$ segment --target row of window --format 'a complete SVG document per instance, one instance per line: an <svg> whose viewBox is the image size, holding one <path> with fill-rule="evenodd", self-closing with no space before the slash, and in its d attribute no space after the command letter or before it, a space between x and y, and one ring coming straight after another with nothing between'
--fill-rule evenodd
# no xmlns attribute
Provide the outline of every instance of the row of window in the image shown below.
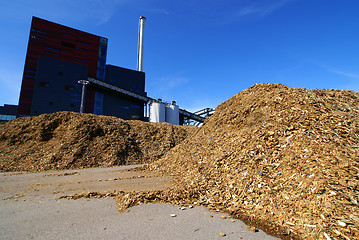
<svg viewBox="0 0 359 240"><path fill-rule="evenodd" d="M75 107L75 105L76 104L72 103L70 105L71 108ZM51 100L49 103L50 106L53 106L54 104ZM37 111L34 112L37 113Z"/></svg>
<svg viewBox="0 0 359 240"><path fill-rule="evenodd" d="M32 35L31 38L33 39L42 40L40 41L45 41L45 39L40 37L38 37L34 35Z"/></svg>
<svg viewBox="0 0 359 240"><path fill-rule="evenodd" d="M74 59L78 61L85 62L87 62L87 60L81 58L75 57Z"/></svg>
<svg viewBox="0 0 359 240"><path fill-rule="evenodd" d="M47 33L43 31L36 29L32 29L32 31L43 35L47 35Z"/></svg>
<svg viewBox="0 0 359 240"><path fill-rule="evenodd" d="M0 115L0 121L10 121L8 120L16 119L16 115Z"/></svg>
<svg viewBox="0 0 359 240"><path fill-rule="evenodd" d="M46 46L45 49L47 50L51 50L56 52L60 52L61 50L57 48ZM82 51L86 51L87 52L88 50L84 48L78 47L75 48ZM66 46L73 46L73 44L71 44L64 42L65 43L61 45L68 47Z"/></svg>
<svg viewBox="0 0 359 240"><path fill-rule="evenodd" d="M141 107L137 105L131 105L129 106L119 106L120 109L128 109L126 110L133 109L140 109Z"/></svg>
<svg viewBox="0 0 359 240"><path fill-rule="evenodd" d="M35 79L36 77L31 75L25 74L24 77L26 77Z"/></svg>
<svg viewBox="0 0 359 240"><path fill-rule="evenodd" d="M50 86L50 82L46 81L40 81L39 84L40 87L48 87ZM65 90L70 91L74 90L75 86L73 85L66 85L65 88Z"/></svg>
<svg viewBox="0 0 359 240"><path fill-rule="evenodd" d="M57 53L48 51L45 51L45 53L50 54L55 56L59 56L61 54Z"/></svg>
<svg viewBox="0 0 359 240"><path fill-rule="evenodd" d="M35 29L33 27L32 31L39 34L44 35L46 36L47 34L46 32L41 30ZM77 37L71 34L65 33L62 34L65 36L67 36L72 38L76 38ZM75 41L78 43L84 45L88 45L88 43L78 40L79 41ZM34 38L37 36L33 36Z"/></svg>
<svg viewBox="0 0 359 240"><path fill-rule="evenodd" d="M88 49L81 47L77 46L73 43L67 42L62 40L61 45L68 48L71 48L86 52L88 52ZM31 38L34 39L42 41L46 41L46 39L44 38L33 35L32 34ZM60 49L55 48L46 46L45 49L50 50L57 52L60 52ZM46 51L48 53L55 54L57 53L51 53L53 52ZM86 45L88 45L87 43Z"/></svg>
<svg viewBox="0 0 359 240"><path fill-rule="evenodd" d="M26 69L25 68L25 72L34 73L36 74L36 70Z"/></svg>
<svg viewBox="0 0 359 240"><path fill-rule="evenodd" d="M76 107L75 106L75 104L74 103L70 103L69 107L70 106L72 108ZM50 106L54 106L54 104L51 100L49 103ZM38 111L34 111L35 114L38 114ZM16 119L16 116L15 117Z"/></svg>
<svg viewBox="0 0 359 240"><path fill-rule="evenodd" d="M55 56L59 56L61 54L58 52L45 51L45 53L50 54ZM83 62L87 62L87 60L81 58L75 57L72 59Z"/></svg>
<svg viewBox="0 0 359 240"><path fill-rule="evenodd" d="M50 47L45 47L45 53L51 54L52 55L59 56L61 50L56 48ZM65 47L72 48L82 51L87 52L88 50L84 48L74 46L76 45L71 43L66 42L62 42L62 44L61 45ZM31 38L43 41L46 41L44 40L46 39L35 36L31 36ZM86 63L86 60L77 58L76 60L85 61ZM49 51L50 50L52 51ZM55 52L52 52L53 51Z"/></svg>

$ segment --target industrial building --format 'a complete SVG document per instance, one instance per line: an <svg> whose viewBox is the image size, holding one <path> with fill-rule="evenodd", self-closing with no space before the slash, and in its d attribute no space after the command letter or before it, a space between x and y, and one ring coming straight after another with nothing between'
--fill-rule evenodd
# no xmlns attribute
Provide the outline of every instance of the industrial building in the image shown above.
<svg viewBox="0 0 359 240"><path fill-rule="evenodd" d="M141 17L139 27L139 41L137 71L112 65L106 65L106 60L108 39L42 19L37 17L33 17L30 31L19 102L17 116L33 116L60 111L77 111L118 117L127 120L142 120L154 122L169 122L173 124L182 124L188 119L193 119L202 123L205 119L178 107L175 102L166 103L148 97L145 91L145 74L142 70L143 58L143 38L145 17Z"/></svg>
<svg viewBox="0 0 359 240"><path fill-rule="evenodd" d="M140 94L146 97L145 86L145 73L106 64L107 46L108 39L55 23L33 16L30 32L19 102L17 116L30 116L61 111L78 111L80 107L82 85L77 82L82 79L94 78ZM131 99L122 95L116 94L110 91L91 84L87 86L84 112L102 115L109 115L127 119L136 119L143 120L144 102Z"/></svg>
<svg viewBox="0 0 359 240"><path fill-rule="evenodd" d="M65 79L62 74L71 70L65 69L65 65L73 70L77 70L81 69L80 72L74 72L75 75L80 73L85 67L89 76L104 80L107 49L107 39L45 20L33 16L30 32L21 88L19 103L18 116L26 116L35 115L47 112L53 112L57 110L54 106L55 101L47 101L49 106L46 110L34 109L34 101L46 101L46 99L35 99L41 97L34 94L34 90L39 87L48 87L56 81L61 81L59 78ZM56 72L58 76L56 79L46 78L46 74L50 71L44 72L50 63L45 67L46 59L54 59L59 60L56 67L52 65L52 69L58 68ZM95 90L89 87L88 91L86 112L93 112ZM51 94L58 95L68 89L56 89L58 91ZM77 80L71 83L73 85L77 84ZM75 87L82 88L80 85ZM55 105L59 104L57 100ZM67 108L62 110L71 110ZM66 62L71 64L63 64ZM68 105L72 105L71 101ZM35 83L40 84L36 86Z"/></svg>
<svg viewBox="0 0 359 240"><path fill-rule="evenodd" d="M16 105L5 104L4 106L0 106L0 122L3 122L11 120L16 118L16 117L18 106Z"/></svg>

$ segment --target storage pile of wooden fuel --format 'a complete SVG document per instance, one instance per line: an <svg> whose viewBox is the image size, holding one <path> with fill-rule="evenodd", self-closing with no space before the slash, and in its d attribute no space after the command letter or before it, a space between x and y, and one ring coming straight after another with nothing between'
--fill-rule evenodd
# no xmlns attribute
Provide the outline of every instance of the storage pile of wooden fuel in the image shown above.
<svg viewBox="0 0 359 240"><path fill-rule="evenodd" d="M173 175L176 183L171 189L162 191L123 193L116 197L119 211L140 203L153 202L167 202L183 205L203 205L212 210L223 211L269 233L275 234L283 239L359 239L359 93L354 91L292 88L279 84L258 84L237 94L217 107L214 115L207 119L202 127L191 136L172 149L161 159L144 167L145 169Z"/></svg>
<svg viewBox="0 0 359 240"><path fill-rule="evenodd" d="M148 123L140 121L126 121L118 118L106 116L99 116L92 114L83 114L71 112L60 112L51 114L45 114L34 117L18 118L0 125L0 171L33 171L76 169L94 167L104 167L135 164L148 163L157 160L173 147L198 128L191 126L176 126L166 123Z"/></svg>

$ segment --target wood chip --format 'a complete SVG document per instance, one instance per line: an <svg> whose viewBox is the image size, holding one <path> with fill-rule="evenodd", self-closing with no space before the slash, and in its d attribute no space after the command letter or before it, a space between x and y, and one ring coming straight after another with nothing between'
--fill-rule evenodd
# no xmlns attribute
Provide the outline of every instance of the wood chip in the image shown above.
<svg viewBox="0 0 359 240"><path fill-rule="evenodd" d="M118 209L123 210L140 203L155 202L166 202L180 206L192 204L204 206L211 210L230 214L236 218L243 218L255 225L259 220L272 229L277 229L282 236L288 236L300 239L332 239L339 231L341 239L356 239L359 235L358 225L359 167L357 161L359 157L359 93L345 90L292 88L279 84L256 84L237 94L217 107L215 113L187 139L189 132L182 132L182 128L166 124L153 124L137 122L129 122L101 116L81 115L74 113L58 113L29 118L19 118L1 125L0 136L0 156L7 156L1 159L1 171L14 171L25 170L38 171L93 166L112 166L112 165L148 162L147 170L175 176L176 180L171 189L140 192L120 193L116 198Z"/></svg>
<svg viewBox="0 0 359 240"><path fill-rule="evenodd" d="M246 229L253 232L257 232L258 230L254 227L249 227Z"/></svg>

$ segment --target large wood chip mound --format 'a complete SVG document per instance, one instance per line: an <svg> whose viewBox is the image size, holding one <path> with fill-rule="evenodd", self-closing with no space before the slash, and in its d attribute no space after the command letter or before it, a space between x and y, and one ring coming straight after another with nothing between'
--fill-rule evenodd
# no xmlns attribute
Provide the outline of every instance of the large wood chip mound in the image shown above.
<svg viewBox="0 0 359 240"><path fill-rule="evenodd" d="M155 201L163 201L186 204L199 204L226 212L268 232L277 234L284 239L359 239L359 93L353 91L291 88L280 84L258 84L241 92L218 106L214 115L210 117L196 133L175 147L160 160L149 165L148 169L172 174L178 177L174 188L168 191L137 193L127 193L116 197L119 210L137 204L136 197L140 202Z"/></svg>
<svg viewBox="0 0 359 240"><path fill-rule="evenodd" d="M198 128L191 126L176 126L166 123L148 123L140 121L126 121L118 118L106 116L99 116L92 114L83 114L71 112L60 112L51 114L46 114L34 117L19 118L0 125L0 171L37 171L71 169L94 167L105 167L123 165L148 163L152 161L157 160L173 147Z"/></svg>

